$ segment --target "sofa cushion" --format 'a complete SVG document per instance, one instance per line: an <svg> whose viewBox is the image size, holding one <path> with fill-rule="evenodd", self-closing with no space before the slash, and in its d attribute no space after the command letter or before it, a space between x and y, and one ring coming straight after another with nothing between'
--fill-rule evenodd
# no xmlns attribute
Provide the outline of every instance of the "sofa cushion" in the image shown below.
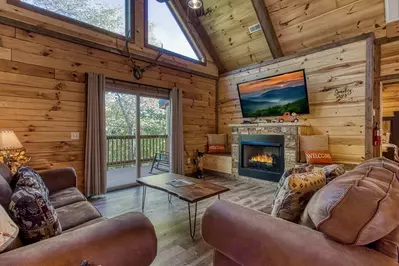
<svg viewBox="0 0 399 266"><path fill-rule="evenodd" d="M396 204L399 200L399 183L397 177L399 170L395 165L387 164L383 161L379 160L371 160L357 167L353 170L337 178L315 194L309 203L307 210L309 216L317 229L336 241L344 244L359 245L366 245L378 240L387 235L397 227L399 223L399 209Z"/></svg>
<svg viewBox="0 0 399 266"><path fill-rule="evenodd" d="M9 208L9 212L10 216L16 223L19 226L21 239L24 244L30 244L61 234L61 226L54 208L46 197L37 189L30 187L18 187L11 197Z"/></svg>
<svg viewBox="0 0 399 266"><path fill-rule="evenodd" d="M97 209L88 202L86 201L81 201L56 209L61 224L62 230L67 230L87 222L94 219L101 217L101 216Z"/></svg>
<svg viewBox="0 0 399 266"><path fill-rule="evenodd" d="M85 227L107 220L107 218L103 217L99 217L101 218L98 218L91 220L87 222L71 228L63 232L65 233L69 232Z"/></svg>
<svg viewBox="0 0 399 266"><path fill-rule="evenodd" d="M1 231L0 238L0 253L8 251L22 246L22 245L18 236L19 230L18 226L14 223L5 210L1 205L0 207L0 233Z"/></svg>
<svg viewBox="0 0 399 266"><path fill-rule="evenodd" d="M4 209L8 209L9 204L11 196L12 196L13 192L8 182L4 179L2 175L0 173L0 205L4 207Z"/></svg>
<svg viewBox="0 0 399 266"><path fill-rule="evenodd" d="M13 176L9 168L4 164L0 162L0 175L4 177L3 178L8 182L9 185L11 183Z"/></svg>
<svg viewBox="0 0 399 266"><path fill-rule="evenodd" d="M16 188L21 187L31 187L37 190L44 196L45 196L47 199L49 195L49 191L39 174L31 168L27 167L20 167L15 175L17 180L16 184Z"/></svg>
<svg viewBox="0 0 399 266"><path fill-rule="evenodd" d="M325 185L326 181L324 173L320 168L311 172L299 173L301 174L294 173L286 178L283 187L279 191L276 197L271 215L277 217L290 221L295 222L299 220L301 214L314 193Z"/></svg>
<svg viewBox="0 0 399 266"><path fill-rule="evenodd" d="M81 201L86 201L86 199L82 193L76 188L72 187L50 194L49 199L50 201L56 209L61 207L75 203Z"/></svg>
<svg viewBox="0 0 399 266"><path fill-rule="evenodd" d="M382 253L388 256L394 258L398 263L399 261L399 227L397 227L397 228L387 235L373 244L372 247L373 248Z"/></svg>

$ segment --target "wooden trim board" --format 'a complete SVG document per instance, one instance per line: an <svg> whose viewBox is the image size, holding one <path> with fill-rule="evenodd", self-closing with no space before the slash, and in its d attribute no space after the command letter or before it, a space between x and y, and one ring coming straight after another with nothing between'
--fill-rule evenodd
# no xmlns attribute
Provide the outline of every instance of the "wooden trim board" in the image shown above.
<svg viewBox="0 0 399 266"><path fill-rule="evenodd" d="M373 137L372 132L373 134L374 118L374 112L373 114L374 107L373 103L374 93L374 82L375 68L374 55L375 49L374 43L375 39L373 35L366 40L366 82L365 87L366 91L365 116L365 159L371 159L374 154L373 141Z"/></svg>
<svg viewBox="0 0 399 266"><path fill-rule="evenodd" d="M264 0L252 0L253 5L263 32L272 54L273 58L279 58L284 56L283 51L277 37L270 15L266 6Z"/></svg>

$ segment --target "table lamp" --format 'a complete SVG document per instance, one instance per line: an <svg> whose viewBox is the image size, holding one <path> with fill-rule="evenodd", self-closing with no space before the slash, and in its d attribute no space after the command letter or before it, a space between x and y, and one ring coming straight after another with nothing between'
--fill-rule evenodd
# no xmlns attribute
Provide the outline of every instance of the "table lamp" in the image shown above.
<svg viewBox="0 0 399 266"><path fill-rule="evenodd" d="M13 131L14 130L6 129L0 129L0 157L2 157L0 161L1 161L11 169L12 169L15 163L17 163L22 160L22 161L26 161L25 150L24 152L23 147L23 146ZM23 151L23 156L21 157L25 157L21 160L19 157L22 149Z"/></svg>

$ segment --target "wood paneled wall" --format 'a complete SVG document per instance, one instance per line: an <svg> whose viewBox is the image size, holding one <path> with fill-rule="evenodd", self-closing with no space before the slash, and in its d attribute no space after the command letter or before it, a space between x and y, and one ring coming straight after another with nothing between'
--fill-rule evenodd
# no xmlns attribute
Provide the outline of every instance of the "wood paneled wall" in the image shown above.
<svg viewBox="0 0 399 266"><path fill-rule="evenodd" d="M65 34L69 36L74 37L122 50L124 49L124 40L118 37L112 36L102 33L74 24L69 23L58 19L47 16L19 7L7 3L7 0L0 0L0 16L19 21L45 29ZM192 25L186 24L204 54L205 58L205 64L198 64L173 56L165 54L160 58L160 61L176 65L188 69L208 74L214 76L218 76L218 70L197 33ZM135 0L135 12L134 16L135 22L135 42L129 45L131 52L137 55L152 58L156 57L158 51L146 47L144 43L144 0Z"/></svg>
<svg viewBox="0 0 399 266"><path fill-rule="evenodd" d="M251 0L205 0L204 5L206 10L205 15L200 18L203 25L209 35L222 63L227 71L236 69L261 62L272 58L267 42L261 30L252 34L249 33L248 27L258 23L257 15L252 4Z"/></svg>
<svg viewBox="0 0 399 266"><path fill-rule="evenodd" d="M248 81L301 69L305 69L307 77L308 91L310 106L310 114L301 116L303 120L312 126L314 134L328 134L331 153L334 161L345 163L359 163L365 158L365 103L366 91L365 87L366 75L366 41L361 41L300 57L239 73L221 77L219 81L218 106L219 116L219 132L231 134L230 124L234 124L243 122L237 89L237 83Z"/></svg>
<svg viewBox="0 0 399 266"><path fill-rule="evenodd" d="M317 47L321 45L345 39L365 33L374 32L377 38L386 36L385 13L384 0L264 0L269 11L279 40L285 54L291 54L301 50Z"/></svg>
<svg viewBox="0 0 399 266"><path fill-rule="evenodd" d="M399 74L399 41L389 42L391 43L382 44L381 47L381 76L391 75L395 74Z"/></svg>
<svg viewBox="0 0 399 266"><path fill-rule="evenodd" d="M0 128L11 128L15 130L18 136L23 143L32 159L31 165L38 169L48 169L69 166L73 167L77 170L79 178L79 188L83 189L84 179L83 173L84 165L84 158L86 107L85 72L103 73L106 77L128 81L133 81L131 71L126 57L94 49L4 25L0 25ZM168 88L178 87L183 89L184 104L183 108L185 145L187 156L191 157L196 149L204 150L206 146L206 134L216 132L216 80L201 77L162 67L157 67L148 71L140 83ZM71 132L80 132L80 141L71 141ZM190 172L193 166L186 161L186 171Z"/></svg>
<svg viewBox="0 0 399 266"><path fill-rule="evenodd" d="M383 86L382 91L382 97L383 113L383 117L392 117L394 116L394 112L399 112L399 83L395 83L397 84L385 85Z"/></svg>

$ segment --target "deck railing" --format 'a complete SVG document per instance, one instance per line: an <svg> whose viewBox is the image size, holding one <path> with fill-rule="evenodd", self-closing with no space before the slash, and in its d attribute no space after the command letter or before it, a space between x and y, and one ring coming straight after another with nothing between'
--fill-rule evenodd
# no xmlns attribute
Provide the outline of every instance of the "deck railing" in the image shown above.
<svg viewBox="0 0 399 266"><path fill-rule="evenodd" d="M136 150L136 136L107 136L107 165L108 167L117 166L122 166L135 164L137 159ZM144 135L140 137L141 150L141 162L148 162L152 161L155 155L160 152L165 152L166 148L168 135Z"/></svg>

